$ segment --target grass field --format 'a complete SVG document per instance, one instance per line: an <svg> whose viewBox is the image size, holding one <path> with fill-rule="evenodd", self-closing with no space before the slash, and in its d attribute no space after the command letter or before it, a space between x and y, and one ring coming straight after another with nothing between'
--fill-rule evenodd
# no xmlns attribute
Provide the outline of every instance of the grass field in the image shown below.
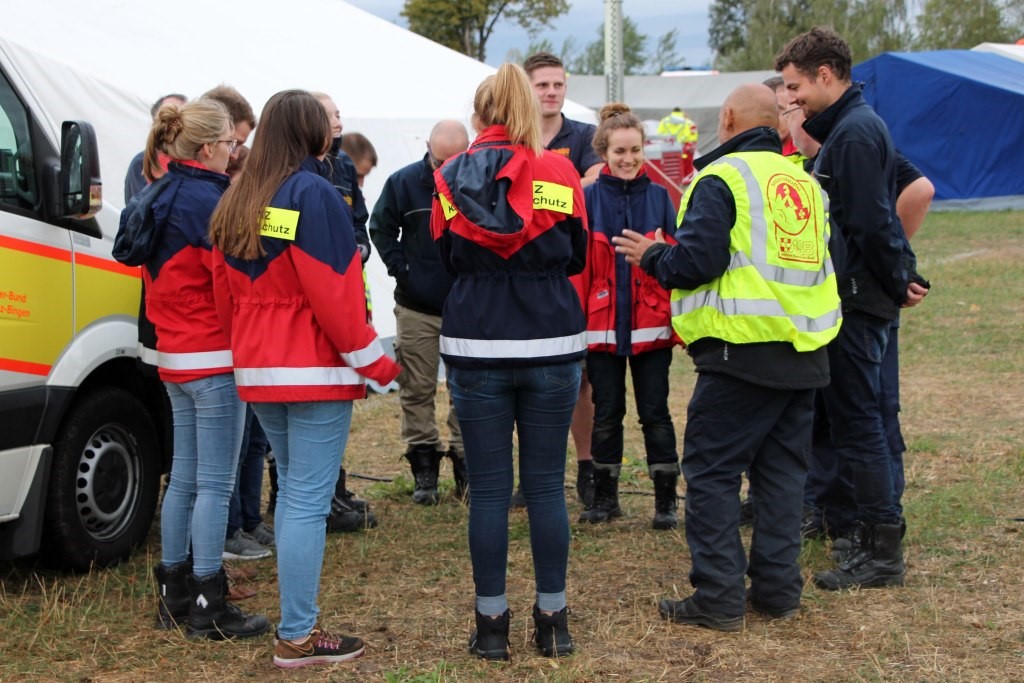
<svg viewBox="0 0 1024 683"><path fill-rule="evenodd" d="M525 512L512 513L508 594L513 612L511 664L490 664L469 655L465 647L473 616L473 590L466 538L466 509L447 492L438 507L416 507L408 500L412 486L398 436L399 408L396 395L377 396L358 405L346 459L350 472L395 478L390 484L350 479L350 485L370 500L382 524L375 531L329 536L320 602L325 625L362 636L368 643L367 656L348 664L284 673L271 664L271 636L235 643L188 642L180 633L153 631L154 589L150 568L160 555L157 527L146 549L116 569L77 576L60 575L26 564L0 564L0 681L313 681L1024 681L1024 565L1021 561L1024 496L1024 213L933 214L915 241L921 271L934 285L925 304L904 314L901 336L904 430L907 442L907 584L904 588L828 594L807 583L801 618L779 623L750 616L742 633L727 634L666 623L657 617L658 597L689 594L689 558L683 533L650 530L653 507L634 411L630 410L624 486L624 519L594 528L574 524L569 579L570 624L579 652L558 662L537 656L529 643L533 586ZM680 434L694 378L688 357L679 352L672 370L672 409ZM260 593L242 606L278 618L274 561L261 561L255 586ZM811 541L801 557L806 576L828 565L826 545ZM571 499L570 516L575 519L580 507Z"/></svg>

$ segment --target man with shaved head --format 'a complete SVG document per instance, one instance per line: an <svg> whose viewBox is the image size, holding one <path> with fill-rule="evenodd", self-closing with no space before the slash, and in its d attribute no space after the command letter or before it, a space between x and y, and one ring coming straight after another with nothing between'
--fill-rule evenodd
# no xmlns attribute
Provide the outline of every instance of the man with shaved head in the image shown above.
<svg viewBox="0 0 1024 683"><path fill-rule="evenodd" d="M465 496L467 483L460 431L453 407L449 404L448 422L449 447L443 448L435 421L434 407L440 360L439 343L443 305L454 280L442 266L429 226L434 187L433 172L449 158L465 151L469 143L467 128L460 121L442 120L432 128L423 159L400 169L388 178L370 218L370 236L391 276L395 278L396 356L403 370L399 393L402 412L401 432L415 483L413 501L420 504L439 503L438 482L440 461L446 456L451 459L458 497Z"/></svg>
<svg viewBox="0 0 1024 683"><path fill-rule="evenodd" d="M814 391L830 381L826 344L837 335L841 320L837 289L828 247L828 224L822 190L807 173L781 156L776 95L764 84L748 84L733 90L721 109L718 130L721 146L696 161L700 171L683 199L674 246L628 231L614 240L620 253L672 290L673 327L686 344L698 372L685 430L682 470L687 483L685 525L692 561L690 581L696 591L684 600L663 599L658 606L662 617L675 622L734 632L743 628L746 606L769 620L798 615L803 582L798 562L803 491L812 433ZM755 504L754 529L748 564L739 532L741 474L748 471ZM750 592L745 595L745 575L750 576Z"/></svg>

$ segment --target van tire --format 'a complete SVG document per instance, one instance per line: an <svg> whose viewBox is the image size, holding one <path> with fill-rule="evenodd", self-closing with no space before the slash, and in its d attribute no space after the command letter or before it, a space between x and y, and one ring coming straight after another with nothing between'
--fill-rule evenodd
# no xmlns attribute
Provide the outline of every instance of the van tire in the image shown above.
<svg viewBox="0 0 1024 683"><path fill-rule="evenodd" d="M142 402L129 392L115 387L100 387L78 396L68 413L54 445L42 541L42 555L47 564L77 571L110 566L128 558L134 549L144 542L153 520L159 493L161 453L155 427Z"/></svg>

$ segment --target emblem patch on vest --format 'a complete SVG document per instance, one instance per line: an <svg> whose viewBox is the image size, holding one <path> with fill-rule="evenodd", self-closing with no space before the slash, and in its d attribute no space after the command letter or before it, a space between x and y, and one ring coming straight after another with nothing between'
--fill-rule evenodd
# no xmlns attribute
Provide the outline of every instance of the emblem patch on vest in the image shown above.
<svg viewBox="0 0 1024 683"><path fill-rule="evenodd" d="M774 224L775 241L778 246L778 258L783 261L806 263L821 263L821 243L814 214L813 194L814 188L806 181L802 181L786 174L776 174L768 181L766 201Z"/></svg>

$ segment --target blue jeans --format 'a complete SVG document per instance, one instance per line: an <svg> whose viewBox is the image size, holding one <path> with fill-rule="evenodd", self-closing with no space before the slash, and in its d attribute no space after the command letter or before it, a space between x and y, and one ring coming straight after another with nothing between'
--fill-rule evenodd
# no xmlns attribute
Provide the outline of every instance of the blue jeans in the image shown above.
<svg viewBox="0 0 1024 683"><path fill-rule="evenodd" d="M225 373L183 383L164 382L172 407L174 429L172 466L169 485L162 504L161 525L162 563L169 566L186 561L191 543L193 555L193 573L200 578L217 573L221 567L230 498L235 484L235 474L245 415L244 404L239 400L233 375Z"/></svg>
<svg viewBox="0 0 1024 683"><path fill-rule="evenodd" d="M245 425L237 470L236 486L231 498L227 530L227 538L231 538L239 528L249 532L263 521L260 511L263 475L265 464L265 457L268 451L268 440L250 405L246 408Z"/></svg>
<svg viewBox="0 0 1024 683"><path fill-rule="evenodd" d="M478 610L484 614L500 614L507 608L506 587L509 500L513 491L513 428L518 432L520 482L527 504L538 608L555 612L564 606L570 532L564 490L565 461L569 427L579 388L581 370L578 362L521 368L481 369L449 368L449 383L462 431L471 494L468 533Z"/></svg>
<svg viewBox="0 0 1024 683"><path fill-rule="evenodd" d="M275 516L275 530L281 610L281 619L278 629L279 637L290 640L306 637L316 624L319 611L317 602L326 538L326 522L351 424L352 401L331 401L327 402L253 403L252 407L265 431L275 455L279 488Z"/></svg>
<svg viewBox="0 0 1024 683"><path fill-rule="evenodd" d="M669 370L672 360L672 348L663 348L628 356L620 356L609 353L589 353L587 357L587 375L591 385L595 411L591 451L595 463L617 465L622 463L624 452L624 430L623 423L626 413L626 375L627 361L631 373L637 413L642 429L648 466L652 472L660 465L666 470L678 474L679 463L674 427L668 406L669 386Z"/></svg>
<svg viewBox="0 0 1024 683"><path fill-rule="evenodd" d="M838 337L828 346L831 382L823 393L834 448L841 468L847 468L857 509L857 519L869 525L900 523L900 514L894 501L893 464L883 419L882 396L882 369L890 335L890 321L857 312L846 312Z"/></svg>

